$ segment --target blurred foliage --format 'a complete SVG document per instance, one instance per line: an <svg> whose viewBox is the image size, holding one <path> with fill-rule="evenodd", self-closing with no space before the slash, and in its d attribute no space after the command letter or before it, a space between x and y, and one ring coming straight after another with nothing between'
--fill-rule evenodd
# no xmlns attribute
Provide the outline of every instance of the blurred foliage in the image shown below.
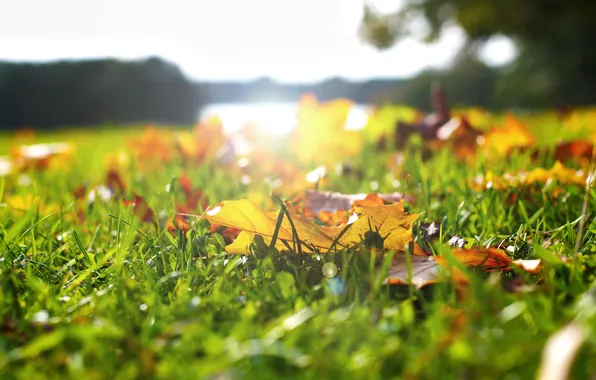
<svg viewBox="0 0 596 380"><path fill-rule="evenodd" d="M423 37L428 42L438 39L446 27L458 24L468 36L468 43L463 48L473 52L492 36L506 36L514 40L518 48L518 58L504 70L496 94L513 102L517 102L517 106L540 107L567 105L585 105L594 103L596 96L593 89L596 84L596 51L593 47L592 36L596 34L596 25L593 20L596 10L596 4L579 0L560 1L554 0L476 0L408 0L400 10L392 14L379 14L367 7L363 19L362 36L380 48L388 48L401 38L412 34L414 24L422 20L426 21L427 31Z"/></svg>

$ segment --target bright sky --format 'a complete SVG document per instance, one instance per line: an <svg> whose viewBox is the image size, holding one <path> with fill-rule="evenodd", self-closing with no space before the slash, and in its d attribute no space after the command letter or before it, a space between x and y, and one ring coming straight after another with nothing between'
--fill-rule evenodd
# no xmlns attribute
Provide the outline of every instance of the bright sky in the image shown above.
<svg viewBox="0 0 596 380"><path fill-rule="evenodd" d="M193 1L113 0L92 1L82 0L7 0L0 2L0 60L39 61L69 58L115 57L129 59L157 55L176 63L191 78L205 80L240 80L266 76L285 82L306 82L322 80L331 76L340 76L355 80L379 77L400 77L409 76L428 66L439 67L447 65L463 42L463 34L456 28L449 29L438 43L427 45L411 40L405 40L388 51L380 52L359 39L358 28L362 15L364 0L197 0ZM496 64L508 61L515 55L513 45L504 39L496 39L484 51L487 62ZM369 0L385 11L392 7L400 0Z"/></svg>

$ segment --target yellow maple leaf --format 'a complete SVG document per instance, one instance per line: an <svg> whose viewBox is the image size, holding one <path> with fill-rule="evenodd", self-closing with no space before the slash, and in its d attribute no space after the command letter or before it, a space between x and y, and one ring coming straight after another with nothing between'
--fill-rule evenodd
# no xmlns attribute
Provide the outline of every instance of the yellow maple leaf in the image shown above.
<svg viewBox="0 0 596 380"><path fill-rule="evenodd" d="M331 249L336 243L338 247L345 247L352 246L361 242L363 236L371 229L385 239L383 248L395 250L403 250L406 244L412 240L411 228L414 221L418 218L419 214L410 214L405 212L402 201L392 205L361 206L357 208L358 218L344 231L346 226L332 227L319 226L316 222L298 213L290 206L286 206L292 222L285 216L277 232L277 238L282 241L286 241L290 246L294 240L294 230L303 245L312 252L309 247L325 250ZM255 234L263 236L266 242L270 242L276 230L279 211L266 211L247 199L232 201L224 201L207 209L203 218L211 222L241 230L235 242L225 249L230 253L245 253L247 248ZM279 242L275 245L281 250L285 250L285 244Z"/></svg>
<svg viewBox="0 0 596 380"><path fill-rule="evenodd" d="M247 199L236 200L224 201L207 209L203 218L215 223L234 228L251 233L258 234L264 237L272 238L275 233L279 211L267 211ZM295 212L291 209L288 209L293 225L300 240L308 245L312 245L321 248L329 248L333 243L335 236L341 232L341 228L336 228L337 232L330 230L324 233L321 229L315 222ZM293 241L293 230L289 220L285 216L278 231L277 239L288 241ZM245 239L248 235L244 234L242 238Z"/></svg>
<svg viewBox="0 0 596 380"><path fill-rule="evenodd" d="M418 218L422 214L409 214L404 210L403 201L398 202L390 205L356 206L356 210L360 215L358 219L352 224L347 232L341 237L339 241L342 245L347 246L360 242L363 236L371 229L385 239L383 247L390 250L403 251L405 247L412 239L412 225Z"/></svg>

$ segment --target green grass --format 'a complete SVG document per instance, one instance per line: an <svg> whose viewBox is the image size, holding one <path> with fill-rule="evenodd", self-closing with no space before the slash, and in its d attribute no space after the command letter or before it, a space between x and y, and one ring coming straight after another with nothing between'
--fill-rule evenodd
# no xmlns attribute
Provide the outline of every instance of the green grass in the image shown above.
<svg viewBox="0 0 596 380"><path fill-rule="evenodd" d="M497 173L553 165L550 156L533 163L528 153L489 163L481 158L470 166L459 162L445 149L425 162L415 141L407 148L405 166L396 176L403 191L407 180L407 192L417 200L407 207L414 212L423 212L420 222L442 221L443 239L432 250L447 254L447 235L463 236L472 244L511 247L509 252L515 259L542 258L544 268L540 274L469 271L470 283L461 291L450 279L422 288L383 285L387 269L380 259L363 247L324 256L279 255L256 243L248 257L226 256L222 237L210 233L206 222L195 222L187 234L164 231L164 220L175 212L174 203L180 189L165 190L183 170L177 161L142 175L134 164L127 178L129 195L134 191L145 197L154 211L159 223L142 223L122 202L95 202L92 208L75 200L71 193L83 183L100 184L105 175L105 154L122 147L130 131L106 130L73 134L67 131L40 136L40 141L71 140L77 144L76 158L69 166L47 171L28 171L26 184L18 173L0 180L4 201L34 192L40 201L19 211L0 205L0 378L112 378L117 379L150 378L181 379L358 378L523 379L536 377L547 338L572 321L587 328L590 333L574 363L571 378L587 378L596 374L596 258L596 222L592 222L596 203L593 189L589 190L587 221L578 253L575 248L585 189L564 185L564 193L554 200L551 189L539 188L527 197L527 189L473 191L467 180L489 169ZM351 162L357 170L348 175L331 173L324 189L349 193L397 190L384 165L388 155L369 146ZM194 184L208 194L212 202L246 197L248 189L237 178L212 163L188 170ZM335 279L324 278L321 268L325 262L335 262L340 271ZM564 265L553 253L576 258ZM79 206L86 217L81 223L75 216ZM520 200L510 202L512 193Z"/></svg>

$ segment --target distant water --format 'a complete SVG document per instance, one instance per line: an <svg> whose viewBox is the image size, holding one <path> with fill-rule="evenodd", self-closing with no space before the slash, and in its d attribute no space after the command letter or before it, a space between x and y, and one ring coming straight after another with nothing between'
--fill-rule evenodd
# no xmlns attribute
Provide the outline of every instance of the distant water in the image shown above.
<svg viewBox="0 0 596 380"><path fill-rule="evenodd" d="M222 121L225 130L229 133L233 133L239 130L248 123L258 124L270 133L282 135L288 133L296 127L298 105L294 102L262 102L258 103L215 103L205 106L201 111L199 115L199 120L204 120L213 116L218 116ZM361 129L366 125L371 109L368 105L355 105L349 113L345 128L348 129Z"/></svg>

